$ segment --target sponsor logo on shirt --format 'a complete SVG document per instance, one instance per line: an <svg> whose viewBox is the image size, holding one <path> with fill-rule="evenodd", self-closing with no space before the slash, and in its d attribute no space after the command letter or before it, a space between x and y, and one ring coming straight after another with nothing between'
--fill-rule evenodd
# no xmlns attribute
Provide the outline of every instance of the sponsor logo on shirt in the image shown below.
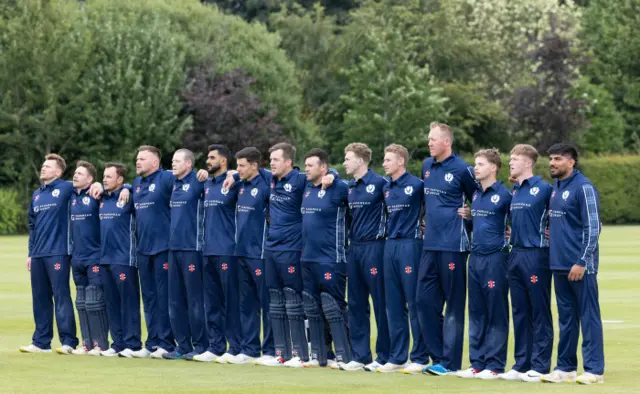
<svg viewBox="0 0 640 394"><path fill-rule="evenodd" d="M141 188L139 185L138 187L137 187L135 192L138 193L140 192Z"/></svg>
<svg viewBox="0 0 640 394"><path fill-rule="evenodd" d="M424 179L425 177L425 179L429 178L430 174L430 171L425 171Z"/></svg>
<svg viewBox="0 0 640 394"><path fill-rule="evenodd" d="M75 206L76 205L76 201L75 197L72 201L72 205Z"/></svg>

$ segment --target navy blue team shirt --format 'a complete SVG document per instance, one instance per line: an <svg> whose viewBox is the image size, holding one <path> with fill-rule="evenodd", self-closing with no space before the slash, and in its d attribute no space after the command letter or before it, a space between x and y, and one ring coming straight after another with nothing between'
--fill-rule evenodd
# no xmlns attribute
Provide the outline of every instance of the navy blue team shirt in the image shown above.
<svg viewBox="0 0 640 394"><path fill-rule="evenodd" d="M268 230L267 218L268 214L270 193L270 186L262 175L258 174L253 179L236 182L239 186L236 213L236 218L237 226L235 255L239 257L245 257L255 259L260 259L264 258L264 248Z"/></svg>
<svg viewBox="0 0 640 394"><path fill-rule="evenodd" d="M175 251L202 251L204 244L204 182L198 181L195 170L191 170L183 179L175 179L170 201L171 213L169 249Z"/></svg>
<svg viewBox="0 0 640 394"><path fill-rule="evenodd" d="M601 228L599 194L594 185L579 170L573 170L572 174L562 182L556 179L553 189L550 205L550 266L552 270L569 271L575 263L586 268L586 274L597 274L599 261L599 248L598 241Z"/></svg>
<svg viewBox="0 0 640 394"><path fill-rule="evenodd" d="M423 235L420 225L423 214L423 182L418 178L406 172L396 180L392 180L383 187L388 216L387 227L387 239L422 239Z"/></svg>
<svg viewBox="0 0 640 394"><path fill-rule="evenodd" d="M470 244L464 221L457 213L457 209L463 207L466 200L470 200L479 186L475 179L473 168L456 155L452 155L439 162L432 158L428 158L423 162L422 173L424 184L425 223L424 250L462 252L469 251Z"/></svg>
<svg viewBox="0 0 640 394"><path fill-rule="evenodd" d="M511 222L511 243L514 247L527 248L547 248L550 244L545 236L545 229L547 228L549 219L549 203L551 196L553 187L542 179L540 176L534 176L514 185L510 210Z"/></svg>
<svg viewBox="0 0 640 394"><path fill-rule="evenodd" d="M204 225L204 256L233 256L235 252L236 222L236 206L239 187L242 184L236 181L230 189L223 189L223 184L226 178L227 174L226 172L218 176L210 178L205 182L204 189L204 214L205 218Z"/></svg>
<svg viewBox="0 0 640 394"><path fill-rule="evenodd" d="M136 251L136 223L134 205L131 200L126 204L122 202L118 201L122 188L112 193L105 192L101 200L99 209L100 225L100 245L101 249L100 258L100 264L105 265L116 265L137 266Z"/></svg>
<svg viewBox="0 0 640 394"><path fill-rule="evenodd" d="M357 180L351 180L349 183L349 191L348 198L351 221L350 224L349 239L353 242L363 242L384 239L386 234L386 221L387 217L383 187L388 183L386 179L369 169L363 177Z"/></svg>
<svg viewBox="0 0 640 394"><path fill-rule="evenodd" d="M33 193L28 214L28 220L30 232L29 239L29 257L34 258L53 256L70 255L72 246L69 211L70 197L74 191L72 182L57 179L47 185L43 185Z"/></svg>
<svg viewBox="0 0 640 394"><path fill-rule="evenodd" d="M346 263L345 247L346 243L346 213L348 206L348 198L349 186L347 182L336 179L329 189L323 190L321 185L316 186L309 182L305 187L301 210L302 216L302 237L304 241L304 247L302 252L301 261L317 263Z"/></svg>
<svg viewBox="0 0 640 394"><path fill-rule="evenodd" d="M508 240L505 234L512 197L510 191L505 187L501 181L497 181L484 191L480 189L475 192L472 198L471 208L473 229L473 236L471 252L475 254L487 255L495 253L505 249L508 245Z"/></svg>
<svg viewBox="0 0 640 394"><path fill-rule="evenodd" d="M70 211L73 246L72 259L75 261L86 261L99 260L101 256L100 239L100 227L99 208L100 202L89 195L89 187L78 191L74 190L72 194Z"/></svg>
<svg viewBox="0 0 640 394"><path fill-rule="evenodd" d="M134 180L132 197L136 211L136 218L139 244L138 245L138 252L144 255L155 255L169 250L169 232L171 219L170 198L175 177L171 171L167 171L159 168L158 170L146 177L138 177Z"/></svg>

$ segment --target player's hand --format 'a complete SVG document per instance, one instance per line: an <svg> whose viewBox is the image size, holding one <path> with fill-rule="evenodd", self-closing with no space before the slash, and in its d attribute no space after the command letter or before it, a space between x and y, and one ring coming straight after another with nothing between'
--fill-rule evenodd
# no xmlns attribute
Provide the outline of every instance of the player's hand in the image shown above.
<svg viewBox="0 0 640 394"><path fill-rule="evenodd" d="M89 192L90 196L97 200L101 198L101 197L104 192L103 186L98 182L96 182L91 185Z"/></svg>
<svg viewBox="0 0 640 394"><path fill-rule="evenodd" d="M31 269L31 259L32 261L31 257L28 257L26 261L26 267L29 272Z"/></svg>
<svg viewBox="0 0 640 394"><path fill-rule="evenodd" d="M223 188L226 189L230 189L233 185L235 182L234 175L238 172L234 170L230 170L227 172L227 176L224 182L223 183Z"/></svg>
<svg viewBox="0 0 640 394"><path fill-rule="evenodd" d="M577 264L574 264L570 271L568 275L568 280L571 281L578 281L582 280L583 277L585 272L585 267L583 267Z"/></svg>
<svg viewBox="0 0 640 394"><path fill-rule="evenodd" d="M130 196L130 192L128 189L124 188L123 188L120 193L118 201L123 203L126 204L129 202Z"/></svg>
<svg viewBox="0 0 640 394"><path fill-rule="evenodd" d="M209 174L206 170L202 169L199 169L197 173L197 180L200 182L204 182L208 179L209 175Z"/></svg>
<svg viewBox="0 0 640 394"><path fill-rule="evenodd" d="M333 174L326 174L322 179L322 189L328 189L334 183L335 177Z"/></svg>
<svg viewBox="0 0 640 394"><path fill-rule="evenodd" d="M511 229L510 227L506 227L505 232L505 236L506 238L510 238L511 234Z"/></svg>
<svg viewBox="0 0 640 394"><path fill-rule="evenodd" d="M550 231L548 227L546 228L545 229L544 234L546 239L549 240L550 238Z"/></svg>
<svg viewBox="0 0 640 394"><path fill-rule="evenodd" d="M457 210L458 215L464 219L469 219L471 216L471 210L467 204L465 204L465 205Z"/></svg>

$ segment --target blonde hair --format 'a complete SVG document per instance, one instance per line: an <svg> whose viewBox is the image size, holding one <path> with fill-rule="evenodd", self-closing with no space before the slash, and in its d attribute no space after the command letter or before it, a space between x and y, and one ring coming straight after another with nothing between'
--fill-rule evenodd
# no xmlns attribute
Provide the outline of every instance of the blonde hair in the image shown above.
<svg viewBox="0 0 640 394"><path fill-rule="evenodd" d="M45 156L45 160L50 160L55 161L59 169L63 172L66 170L66 163L65 161L60 155L51 153L53 154L48 154Z"/></svg>
<svg viewBox="0 0 640 394"><path fill-rule="evenodd" d="M495 148L490 148L492 149L484 149L479 151L475 154L475 158L482 157L483 157L490 163L496 165L497 169L497 171L499 171L501 167L501 159L499 150Z"/></svg>
<svg viewBox="0 0 640 394"><path fill-rule="evenodd" d="M407 166L409 158L409 154L407 149L403 146L398 144L392 144L388 146L387 146L384 151L386 153L393 153L400 157L404 158L404 163L405 167Z"/></svg>
<svg viewBox="0 0 640 394"><path fill-rule="evenodd" d="M539 156L538 152L533 146L526 144L519 144L514 146L509 155L521 155L527 157L535 164Z"/></svg>
<svg viewBox="0 0 640 394"><path fill-rule="evenodd" d="M367 165L371 162L372 152L370 148L364 143L360 143L354 142L356 143L351 143L346 146L344 150L345 154L348 152L352 152L358 157L362 159Z"/></svg>

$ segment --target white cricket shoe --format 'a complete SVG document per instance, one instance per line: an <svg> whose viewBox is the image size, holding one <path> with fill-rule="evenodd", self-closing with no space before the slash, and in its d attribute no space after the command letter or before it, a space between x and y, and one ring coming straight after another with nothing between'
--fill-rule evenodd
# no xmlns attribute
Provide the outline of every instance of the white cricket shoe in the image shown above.
<svg viewBox="0 0 640 394"><path fill-rule="evenodd" d="M499 374L493 371L486 369L476 374L475 377L476 378L483 380L493 380L498 379L499 375Z"/></svg>
<svg viewBox="0 0 640 394"><path fill-rule="evenodd" d="M219 356L209 351L207 351L199 355L194 356L193 359L194 361L205 362L212 362L216 361L219 357Z"/></svg>
<svg viewBox="0 0 640 394"><path fill-rule="evenodd" d="M238 365L243 364L247 364L256 359L255 357L251 357L247 355L241 353L232 358L228 359L227 362L231 364L235 364Z"/></svg>
<svg viewBox="0 0 640 394"><path fill-rule="evenodd" d="M546 383L562 383L564 382L569 383L573 383L576 379L577 375L576 371L566 372L558 370L554 370L549 374L543 375L540 377L540 381Z"/></svg>
<svg viewBox="0 0 640 394"><path fill-rule="evenodd" d="M137 351L133 351L131 354L133 358L150 358L152 353L150 351L143 347L143 348Z"/></svg>
<svg viewBox="0 0 640 394"><path fill-rule="evenodd" d="M105 357L116 357L118 356L118 352L114 349L112 348L107 349L109 350L103 351L102 350L101 355Z"/></svg>
<svg viewBox="0 0 640 394"><path fill-rule="evenodd" d="M217 363L224 364L228 364L230 359L237 357L229 353L225 353L221 356L219 357L214 361Z"/></svg>
<svg viewBox="0 0 640 394"><path fill-rule="evenodd" d="M387 362L387 363L377 369L377 372L384 373L393 373L398 372L404 369L405 365L400 365Z"/></svg>
<svg viewBox="0 0 640 394"><path fill-rule="evenodd" d="M71 354L76 355L87 355L89 351L89 349L84 346L81 346L80 348L72 350Z"/></svg>
<svg viewBox="0 0 640 394"><path fill-rule="evenodd" d="M158 347L155 351L150 354L150 358L157 359L163 359L163 355L169 353L168 351L160 347Z"/></svg>
<svg viewBox="0 0 640 394"><path fill-rule="evenodd" d="M543 375L540 373L534 370L530 370L525 373L520 374L520 380L524 382L537 383L541 381L540 379Z"/></svg>
<svg viewBox="0 0 640 394"><path fill-rule="evenodd" d="M422 374L422 371L424 367L425 369L425 365L420 364L416 363L411 363L399 371L405 374Z"/></svg>
<svg viewBox="0 0 640 394"><path fill-rule="evenodd" d="M101 356L102 350L100 347L96 346L87 353L87 355L92 356Z"/></svg>
<svg viewBox="0 0 640 394"><path fill-rule="evenodd" d="M73 351L75 349L68 345L64 345L60 347L55 349L56 353L63 355L71 355Z"/></svg>
<svg viewBox="0 0 640 394"><path fill-rule="evenodd" d="M290 368L304 368L306 363L299 357L294 357L289 360L283 363L283 366Z"/></svg>
<svg viewBox="0 0 640 394"><path fill-rule="evenodd" d="M471 367L465 370L460 370L455 373L456 376L462 378L468 379L475 378L478 373L480 373L480 371L479 371L474 368Z"/></svg>
<svg viewBox="0 0 640 394"><path fill-rule="evenodd" d="M267 355L263 355L251 361L252 364L261 365L265 361L270 360L276 358L273 356Z"/></svg>
<svg viewBox="0 0 640 394"><path fill-rule="evenodd" d="M285 366L285 361L283 357L279 356L268 359L266 359L260 362L261 363L255 362L256 365L259 365L269 367L281 367Z"/></svg>
<svg viewBox="0 0 640 394"><path fill-rule="evenodd" d="M128 358L133 358L133 355L134 351L128 348L127 348L122 351L118 353L119 357Z"/></svg>
<svg viewBox="0 0 640 394"><path fill-rule="evenodd" d="M334 370L340 370L340 366L344 364L345 363L334 361L336 360L327 360L327 367Z"/></svg>
<svg viewBox="0 0 640 394"><path fill-rule="evenodd" d="M373 372L377 371L381 366L382 368L382 364L378 363L377 361L373 361L373 362L364 366L364 370L369 372Z"/></svg>
<svg viewBox="0 0 640 394"><path fill-rule="evenodd" d="M365 366L364 364L353 360L348 363L341 365L340 369L344 371L363 371Z"/></svg>
<svg viewBox="0 0 640 394"><path fill-rule="evenodd" d="M53 351L50 349L42 349L36 346L36 345L31 344L27 346L23 346L19 347L19 351L23 353L50 353Z"/></svg>
<svg viewBox="0 0 640 394"><path fill-rule="evenodd" d="M319 361L316 359L312 359L307 362L303 362L303 364L304 368L319 368L321 367Z"/></svg>
<svg viewBox="0 0 640 394"><path fill-rule="evenodd" d="M520 378L521 373L513 369L509 371L498 375L499 379L510 381L521 381L521 376Z"/></svg>
<svg viewBox="0 0 640 394"><path fill-rule="evenodd" d="M604 380L603 375L598 375L586 372L576 378L574 382L585 385L596 384L604 384Z"/></svg>

